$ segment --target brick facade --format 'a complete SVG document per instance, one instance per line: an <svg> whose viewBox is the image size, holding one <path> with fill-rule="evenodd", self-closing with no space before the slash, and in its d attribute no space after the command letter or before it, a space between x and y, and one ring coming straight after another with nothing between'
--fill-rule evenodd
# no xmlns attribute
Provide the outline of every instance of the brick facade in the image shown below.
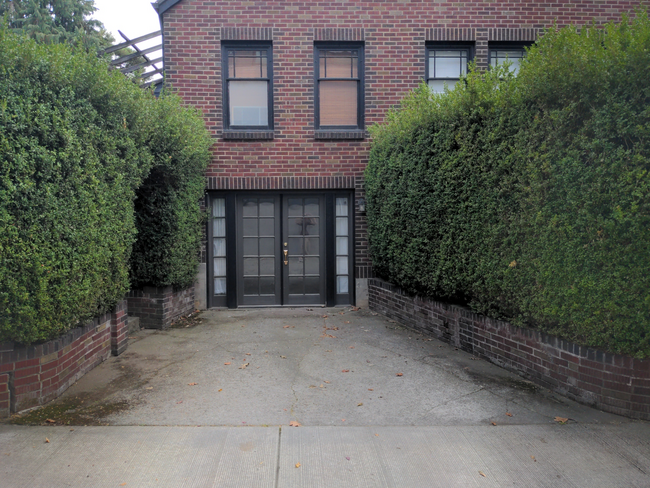
<svg viewBox="0 0 650 488"><path fill-rule="evenodd" d="M61 395L68 387L111 355L120 355L128 346L127 301L120 301L112 311L95 319L87 325L73 329L57 339L36 345L27 346L11 343L0 344L0 418L7 417L12 413L43 404Z"/></svg>
<svg viewBox="0 0 650 488"><path fill-rule="evenodd" d="M633 12L640 2L623 0L614 2L583 0L551 3L527 1L453 2L331 0L326 2L282 2L275 0L254 0L243 2L220 0L160 0L158 5L163 21L166 82L188 103L200 109L215 139L212 162L207 172L207 189L257 188L268 189L284 187L278 182L290 181L289 188L326 189L333 179L344 179L348 189L354 189L357 207L363 192L363 173L368 159L370 138L367 131L347 132L315 130L314 87L314 43L328 41L364 42L365 128L383 121L387 111L424 80L425 74L425 46L427 42L473 42L478 67L488 66L488 46L490 42L517 41L534 41L544 29L553 25L600 23L619 20L622 12ZM253 133L224 131L221 42L241 40L271 41L273 49L273 130ZM355 275L358 279L373 276L367 246L365 215L356 211Z"/></svg>
<svg viewBox="0 0 650 488"><path fill-rule="evenodd" d="M650 420L650 359L641 360L609 353L578 345L538 331L517 327L502 321L490 319L463 308L442 303L426 298L409 295L396 286L378 279L372 279L369 283L369 298L370 308L398 321L409 328L433 335L439 339L518 374L561 395L602 410L634 418Z"/></svg>
<svg viewBox="0 0 650 488"><path fill-rule="evenodd" d="M191 314L195 309L195 287L176 291L171 287L147 287L137 290L131 290L127 296L129 315L139 318L141 328L164 329L170 327L172 323L177 321L181 316Z"/></svg>

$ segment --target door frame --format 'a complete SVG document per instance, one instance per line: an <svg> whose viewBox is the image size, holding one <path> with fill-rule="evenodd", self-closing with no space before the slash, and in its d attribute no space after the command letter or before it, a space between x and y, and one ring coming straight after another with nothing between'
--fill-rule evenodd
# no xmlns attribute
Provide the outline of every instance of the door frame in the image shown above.
<svg viewBox="0 0 650 488"><path fill-rule="evenodd" d="M344 306L355 304L355 261L356 237L354 232L355 224L355 193L353 189L321 190L210 190L206 192L206 207L208 211L206 234L205 260L206 264L206 288L208 308L221 308L226 307L230 309L256 307ZM237 258L239 251L237 241L238 220L237 215L237 198L243 195L269 196L274 195L317 195L322 196L325 203L325 264L322 278L325 284L325 303L316 305L281 304L277 305L243 305L238 301ZM212 202L218 198L225 199L226 231L226 295L214 296L213 244L213 222L211 211ZM336 215L335 206L337 198L348 198L348 293L337 294L336 255ZM280 219L285 218L282 213Z"/></svg>

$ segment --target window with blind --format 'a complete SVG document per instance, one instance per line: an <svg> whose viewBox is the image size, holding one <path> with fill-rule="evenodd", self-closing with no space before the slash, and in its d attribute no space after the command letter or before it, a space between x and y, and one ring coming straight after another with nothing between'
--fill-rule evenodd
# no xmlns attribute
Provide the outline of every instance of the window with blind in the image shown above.
<svg viewBox="0 0 650 488"><path fill-rule="evenodd" d="M363 93L363 46L359 44L320 43L315 45L315 120L316 129L345 129L350 130L363 129L364 98Z"/></svg>
<svg viewBox="0 0 650 488"><path fill-rule="evenodd" d="M467 74L467 69L468 63L472 58L472 50L473 46L470 44L453 44L428 44L426 48L427 55L426 72L426 82L434 93L443 93L446 87L450 90L452 90L461 77Z"/></svg>
<svg viewBox="0 0 650 488"><path fill-rule="evenodd" d="M226 43L222 45L224 92L224 128L240 130L273 130L272 49L270 43L232 44Z"/></svg>

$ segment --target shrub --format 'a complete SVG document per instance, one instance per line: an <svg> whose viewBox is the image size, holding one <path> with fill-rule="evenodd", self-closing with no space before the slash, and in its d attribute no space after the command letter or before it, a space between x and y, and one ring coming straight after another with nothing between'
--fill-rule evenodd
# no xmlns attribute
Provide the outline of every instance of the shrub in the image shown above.
<svg viewBox="0 0 650 488"><path fill-rule="evenodd" d="M119 72L109 72L106 64L92 55L73 53L63 45L42 45L0 30L0 222L0 340L13 340L25 343L48 339L112 307L129 289L128 262L135 235L133 204L135 190L151 167L152 157L145 146L147 106L153 97L125 79Z"/></svg>
<svg viewBox="0 0 650 488"><path fill-rule="evenodd" d="M204 175L210 156L211 138L198 111L183 107L179 97L164 94L155 105L151 117L155 124L147 144L154 158L154 168L138 190L135 205L138 236L131 259L131 280L134 288L146 285L185 288L193 284L196 276L205 215L200 210L200 200L204 193L205 184Z"/></svg>
<svg viewBox="0 0 650 488"><path fill-rule="evenodd" d="M374 128L370 160L366 173L370 249L375 269L381 276L413 292L468 304L476 310L550 332L582 344L641 357L650 355L650 102L650 24L646 12L639 12L633 20L597 28L550 30L530 51L515 79L502 70L471 74L450 93L440 96L431 95L424 86L410 96L383 126Z"/></svg>

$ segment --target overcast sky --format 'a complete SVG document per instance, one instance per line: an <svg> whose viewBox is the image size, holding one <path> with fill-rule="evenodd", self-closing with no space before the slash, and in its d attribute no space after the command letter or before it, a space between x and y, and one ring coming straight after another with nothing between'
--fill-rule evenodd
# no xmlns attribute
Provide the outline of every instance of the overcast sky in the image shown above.
<svg viewBox="0 0 650 488"><path fill-rule="evenodd" d="M152 0L95 0L94 3L97 10L93 17L102 22L108 31L112 33L118 43L124 41L117 32L120 30L131 39L156 31L160 29L158 15L151 5Z"/></svg>

